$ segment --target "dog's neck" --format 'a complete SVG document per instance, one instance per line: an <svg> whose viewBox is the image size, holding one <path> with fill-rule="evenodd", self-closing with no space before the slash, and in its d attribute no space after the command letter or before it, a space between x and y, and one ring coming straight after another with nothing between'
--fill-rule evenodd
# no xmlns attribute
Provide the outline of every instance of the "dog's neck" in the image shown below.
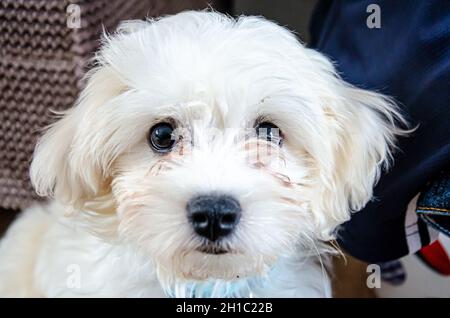
<svg viewBox="0 0 450 318"><path fill-rule="evenodd" d="M272 297L276 294L276 297L331 297L331 285L324 268L317 264L317 259L310 257L303 258L295 255L290 257L281 257L263 276L253 276L232 281L216 280L212 280L201 282L176 282L168 287L164 288L165 294L169 297L192 298L233 298Z"/></svg>
<svg viewBox="0 0 450 318"><path fill-rule="evenodd" d="M251 277L231 281L217 280L210 280L202 282L184 282L176 283L171 287L165 290L165 292L168 297L183 298L248 298L254 296L253 291L262 288L268 280L262 277Z"/></svg>

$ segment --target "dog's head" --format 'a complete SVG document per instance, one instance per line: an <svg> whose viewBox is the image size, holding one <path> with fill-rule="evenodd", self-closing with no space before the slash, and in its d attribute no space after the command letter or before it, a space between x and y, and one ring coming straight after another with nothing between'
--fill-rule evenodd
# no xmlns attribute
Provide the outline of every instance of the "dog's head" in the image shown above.
<svg viewBox="0 0 450 318"><path fill-rule="evenodd" d="M39 142L31 168L31 178L39 194L53 196L77 208L99 216L96 225L102 225L101 216L106 213L115 218L115 238L128 243L146 255L156 264L161 277L200 280L210 278L231 279L265 272L280 256L314 247L315 242L332 239L337 226L350 218L351 212L361 209L370 198L381 167L388 161L396 134L401 133L394 123L400 118L391 101L384 96L350 86L339 78L329 60L319 53L305 47L287 30L262 18L242 17L236 20L214 12L186 12L154 21L124 23L116 35L107 37L97 59L98 64L92 72L76 106L50 128Z"/></svg>

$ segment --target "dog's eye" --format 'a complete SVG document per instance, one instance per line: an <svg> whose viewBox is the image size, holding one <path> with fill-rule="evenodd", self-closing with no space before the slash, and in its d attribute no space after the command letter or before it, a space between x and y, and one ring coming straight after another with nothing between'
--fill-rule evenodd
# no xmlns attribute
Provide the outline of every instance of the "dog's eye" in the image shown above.
<svg viewBox="0 0 450 318"><path fill-rule="evenodd" d="M281 145L282 139L282 135L280 130L277 126L270 122L261 122L263 123L259 123L256 127L256 132L258 137L262 139L266 139L268 141L278 143L276 144Z"/></svg>
<svg viewBox="0 0 450 318"><path fill-rule="evenodd" d="M171 150L176 140L173 137L173 132L174 130L171 124L167 123L159 123L155 125L150 129L149 139L149 143L152 148L157 152L163 153L168 152Z"/></svg>

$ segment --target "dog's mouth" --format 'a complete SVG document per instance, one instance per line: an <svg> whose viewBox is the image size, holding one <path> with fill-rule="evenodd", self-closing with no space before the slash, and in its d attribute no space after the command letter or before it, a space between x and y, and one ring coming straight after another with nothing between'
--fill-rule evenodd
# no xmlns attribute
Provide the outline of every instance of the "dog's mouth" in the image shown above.
<svg viewBox="0 0 450 318"><path fill-rule="evenodd" d="M213 244L205 244L196 249L198 250L196 251L207 254L220 255L229 253L230 252L226 249L220 246Z"/></svg>

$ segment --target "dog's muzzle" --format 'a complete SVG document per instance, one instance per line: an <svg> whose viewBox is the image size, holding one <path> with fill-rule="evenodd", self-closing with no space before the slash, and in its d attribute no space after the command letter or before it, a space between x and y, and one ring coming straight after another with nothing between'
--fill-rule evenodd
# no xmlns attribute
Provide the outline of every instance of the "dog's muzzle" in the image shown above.
<svg viewBox="0 0 450 318"><path fill-rule="evenodd" d="M233 197L226 195L209 194L197 196L188 201L186 208L188 213L188 217L196 233L212 242L214 242L222 238L231 234L234 230L239 221L241 214L241 207L238 201Z"/></svg>

